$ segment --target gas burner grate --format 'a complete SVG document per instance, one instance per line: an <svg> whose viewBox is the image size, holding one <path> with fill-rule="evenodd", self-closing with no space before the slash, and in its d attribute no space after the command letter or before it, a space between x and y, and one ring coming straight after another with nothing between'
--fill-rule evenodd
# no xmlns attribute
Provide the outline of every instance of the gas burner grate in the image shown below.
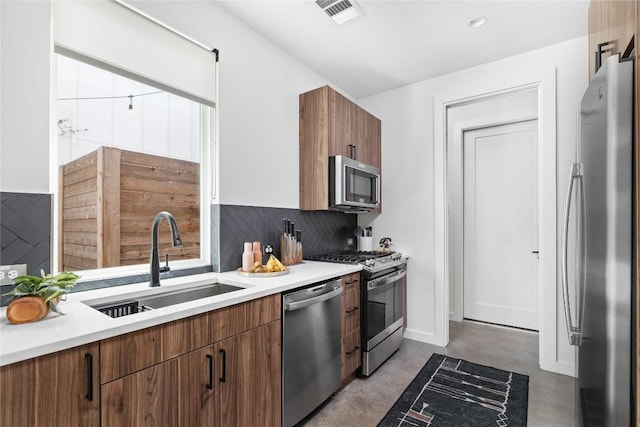
<svg viewBox="0 0 640 427"><path fill-rule="evenodd" d="M392 253L388 252L383 253L372 251L348 251L344 252L327 254L309 257L308 260L348 263L357 264L368 260L382 258L391 256Z"/></svg>

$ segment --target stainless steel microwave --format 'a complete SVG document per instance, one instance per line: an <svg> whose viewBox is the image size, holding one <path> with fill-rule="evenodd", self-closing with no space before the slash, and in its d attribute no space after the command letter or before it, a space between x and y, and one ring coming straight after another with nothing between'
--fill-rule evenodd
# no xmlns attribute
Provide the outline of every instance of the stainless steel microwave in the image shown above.
<svg viewBox="0 0 640 427"><path fill-rule="evenodd" d="M380 202L380 170L374 166L362 163L345 156L331 156L329 159L329 175L330 179L329 192L329 199L330 209L354 213L364 212L368 212L378 207Z"/></svg>

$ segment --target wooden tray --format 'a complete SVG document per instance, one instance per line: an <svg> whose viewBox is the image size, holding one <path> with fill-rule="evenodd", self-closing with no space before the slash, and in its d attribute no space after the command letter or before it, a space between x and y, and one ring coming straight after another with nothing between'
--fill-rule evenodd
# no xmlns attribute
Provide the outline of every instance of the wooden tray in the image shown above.
<svg viewBox="0 0 640 427"><path fill-rule="evenodd" d="M241 268L237 268L237 272L240 276L247 277L253 277L257 278L262 277L275 277L284 275L289 273L290 270L286 267L284 271L274 272L258 273L244 272Z"/></svg>

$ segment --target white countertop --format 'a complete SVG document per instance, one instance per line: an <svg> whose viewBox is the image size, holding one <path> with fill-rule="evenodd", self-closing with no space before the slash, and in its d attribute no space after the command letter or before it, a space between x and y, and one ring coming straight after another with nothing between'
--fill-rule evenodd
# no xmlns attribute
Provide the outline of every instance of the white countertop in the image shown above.
<svg viewBox="0 0 640 427"><path fill-rule="evenodd" d="M60 302L59 307L65 315L50 313L39 322L16 325L10 324L6 317L6 307L0 308L0 366L6 365L39 356L108 338L247 301L359 271L362 266L354 265L306 261L301 265L290 266L290 274L274 277L250 278L239 276L235 271L222 273L209 273L166 279L161 279L161 287L156 289L160 292L180 288L186 285L204 284L215 281L245 288L240 290L117 318L112 318L95 310L82 302L104 298L124 298L149 289L147 282L67 294L67 301Z"/></svg>

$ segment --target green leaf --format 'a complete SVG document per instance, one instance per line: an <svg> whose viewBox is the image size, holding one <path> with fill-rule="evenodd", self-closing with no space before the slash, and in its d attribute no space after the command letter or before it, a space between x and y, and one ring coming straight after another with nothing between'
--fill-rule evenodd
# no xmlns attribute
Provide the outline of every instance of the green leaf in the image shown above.
<svg viewBox="0 0 640 427"><path fill-rule="evenodd" d="M9 300L30 295L45 297L45 303L49 303L50 307L54 312L59 312L58 307L52 308L55 305L52 300L68 292L75 284L80 277L74 273L70 272L62 272L55 276L49 274L45 274L44 270L41 270L41 277L26 275L17 277L13 280L16 285L12 290L2 295L9 296Z"/></svg>

